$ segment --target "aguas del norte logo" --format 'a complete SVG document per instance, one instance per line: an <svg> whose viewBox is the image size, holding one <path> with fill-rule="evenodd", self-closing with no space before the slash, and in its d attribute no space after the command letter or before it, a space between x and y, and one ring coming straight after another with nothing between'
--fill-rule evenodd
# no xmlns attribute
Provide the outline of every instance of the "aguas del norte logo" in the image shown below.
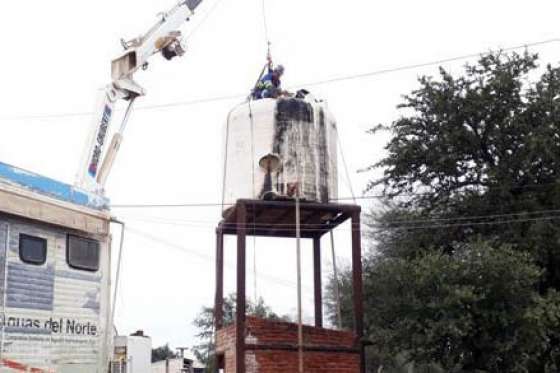
<svg viewBox="0 0 560 373"><path fill-rule="evenodd" d="M112 114L112 108L107 104L104 109L101 121L94 148L93 153L90 164L88 168L88 172L90 176L95 177L98 171L98 166L101 155L103 145L106 137L107 131Z"/></svg>

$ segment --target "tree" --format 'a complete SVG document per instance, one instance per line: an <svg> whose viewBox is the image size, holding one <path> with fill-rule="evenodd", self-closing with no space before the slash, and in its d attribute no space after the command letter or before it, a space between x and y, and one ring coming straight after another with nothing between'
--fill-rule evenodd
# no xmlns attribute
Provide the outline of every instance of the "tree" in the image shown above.
<svg viewBox="0 0 560 373"><path fill-rule="evenodd" d="M382 187L385 207L371 214L369 221L373 250L364 257L366 334L374 344L370 358L379 366L395 366L395 355L418 364L436 365L449 372L555 372L560 370L560 228L555 221L560 219L560 133L560 68L548 66L539 74L536 55L492 53L481 57L477 64L467 65L462 76L454 77L442 68L438 79L423 77L419 79L420 87L404 98L401 117L388 126L378 125L371 133L384 129L391 131L392 137L386 148L387 156L369 168L384 168L384 176L367 184L367 191ZM349 272L341 282L345 323L350 326ZM334 316L333 304L328 310Z"/></svg>
<svg viewBox="0 0 560 373"><path fill-rule="evenodd" d="M410 361L421 367L436 363L446 372L518 372L535 371L556 372L559 367L559 345L550 342L560 339L560 296L554 291L543 297L536 291L542 272L529 255L506 247L495 249L482 242L474 242L456 250L452 255L440 252L429 252L412 259L389 257L368 257L364 265L365 309L365 333L375 345L369 360L372 366L396 367ZM352 326L351 289L342 292L343 321L346 327ZM334 305L327 307L331 321L336 319ZM344 274L343 288L348 287L349 272ZM401 358L401 362L396 364L395 356Z"/></svg>
<svg viewBox="0 0 560 373"><path fill-rule="evenodd" d="M176 353L173 352L170 348L168 344L152 349L151 359L152 363L168 359L171 359L177 357Z"/></svg>
<svg viewBox="0 0 560 373"><path fill-rule="evenodd" d="M454 77L441 68L439 80L426 77L420 78L420 88L404 98L405 102L400 107L408 113L386 127L394 134L386 148L388 155L370 168L384 167L384 177L368 184L369 190L382 185L389 205L388 213L378 216L378 222L386 226L402 226L409 220L446 219L446 229L400 230L382 231L378 237L384 244L379 246L380 250L401 255L405 245L411 249L407 254L413 256L431 247L451 251L454 244L480 234L500 245L507 244L519 250L531 252L545 271L541 288L544 292L550 287L560 290L560 228L550 213L560 209L560 68L548 66L535 84L527 81L537 73L537 55L496 53L483 56L476 65L466 65L464 76ZM477 224L460 224L469 216L484 216L505 214L501 217L465 220ZM423 225L412 222L408 225Z"/></svg>
<svg viewBox="0 0 560 373"><path fill-rule="evenodd" d="M215 343L214 325L215 315L213 307L203 307L202 310L192 323L200 330L196 336L201 343L193 347L193 351L198 360L207 366L207 371L212 373L215 363L213 354L215 349ZM247 314L266 319L277 320L288 320L287 316L280 317L272 311L270 307L265 304L263 299L259 298L256 304L247 299ZM223 306L224 326L230 325L235 321L236 303L236 294L231 294L224 299Z"/></svg>

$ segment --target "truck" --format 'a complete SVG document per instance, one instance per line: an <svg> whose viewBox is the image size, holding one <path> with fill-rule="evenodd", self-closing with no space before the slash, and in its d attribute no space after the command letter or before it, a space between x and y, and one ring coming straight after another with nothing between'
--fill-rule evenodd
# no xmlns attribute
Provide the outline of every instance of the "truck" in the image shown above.
<svg viewBox="0 0 560 373"><path fill-rule="evenodd" d="M148 69L149 58L160 53L167 61L185 53L185 47L179 27L190 18L202 0L181 0L168 11L159 14L156 23L143 35L127 41L120 41L125 51L111 62L111 82L100 91L97 109L92 116L92 121L75 183L71 185L0 162L0 372L69 373L105 373L110 371L113 354L115 299L125 225L111 216L109 200L105 196L104 186L123 138L123 133L136 100L147 93L133 78L138 69ZM121 224L120 250L117 261L115 283L111 282L112 242L111 223ZM120 128L107 148L106 141L118 101L128 102Z"/></svg>
<svg viewBox="0 0 560 373"><path fill-rule="evenodd" d="M101 196L16 167L0 163L0 310L1 314L0 355L0 372L73 373L106 372L111 352L112 334L110 295L111 283L111 239L110 230L111 218L108 200Z"/></svg>

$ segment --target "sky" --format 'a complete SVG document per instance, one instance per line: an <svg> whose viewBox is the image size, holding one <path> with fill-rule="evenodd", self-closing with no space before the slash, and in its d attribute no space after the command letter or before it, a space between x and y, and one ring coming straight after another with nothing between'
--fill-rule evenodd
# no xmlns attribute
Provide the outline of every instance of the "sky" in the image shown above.
<svg viewBox="0 0 560 373"><path fill-rule="evenodd" d="M349 185L360 196L368 180L380 176L382 169L372 173L356 172L382 158L388 134L367 135L366 130L380 123L388 124L402 115L396 108L403 96L418 87L417 78L422 75L438 75L437 65L312 86L306 83L462 56L546 40L560 38L557 20L559 1L473 0L466 2L436 0L376 2L365 0L264 0L264 6L274 61L285 66L284 86L307 88L316 96L326 99L337 120L342 147L351 179L347 180L339 166L340 197L351 196ZM203 0L194 18L181 29L187 36L188 54L169 63L155 55L147 71L138 73L136 80L146 88L147 95L138 100L138 109L132 114L121 149L105 190L113 204L217 203L221 201L222 131L228 110L241 102L241 98L147 109L141 107L248 93L265 61L266 51L262 0ZM0 44L3 50L0 63L0 160L72 184L77 173L97 90L109 82L110 60L121 52L119 39L130 39L146 31L155 21L156 14L173 6L173 1L152 0L42 1L0 1ZM115 322L120 333L127 334L141 328L152 337L153 345L191 346L195 343L193 321L203 305L213 305L215 228L220 218L220 207L134 209L113 208L112 214L127 223L122 272ZM248 294L260 296L279 314L296 314L295 243L291 240L260 239L248 241ZM311 320L312 302L311 242L303 245L303 295L305 319ZM348 226L341 226L336 234L337 257L342 264L350 262L350 234ZM226 239L226 294L235 290L234 241ZM541 55L541 63L557 64L560 59L560 41L530 48ZM323 267L325 279L332 268L328 242L324 241ZM469 59L442 64L453 73L459 73ZM360 201L365 211L376 207L370 201ZM257 272L256 291L254 285L254 258Z"/></svg>

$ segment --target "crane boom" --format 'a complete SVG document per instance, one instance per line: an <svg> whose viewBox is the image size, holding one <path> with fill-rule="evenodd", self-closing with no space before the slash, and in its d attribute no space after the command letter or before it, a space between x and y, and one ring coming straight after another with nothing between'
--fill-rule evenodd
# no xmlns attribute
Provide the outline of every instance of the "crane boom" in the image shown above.
<svg viewBox="0 0 560 373"><path fill-rule="evenodd" d="M146 94L145 89L135 82L133 78L135 72L140 68L146 68L150 57L160 52L165 59L170 60L185 53L185 48L181 39L180 26L192 16L196 8L203 0L182 0L167 12L159 14L159 19L145 34L128 41L121 41L125 51L111 62L111 83L104 87L100 92L86 144L84 153L82 157L76 181L77 185L92 192L101 193L123 138L123 133L131 113L136 98ZM114 114L116 103L120 100L128 101L128 105L119 130L114 136L106 153L104 153L107 134Z"/></svg>

